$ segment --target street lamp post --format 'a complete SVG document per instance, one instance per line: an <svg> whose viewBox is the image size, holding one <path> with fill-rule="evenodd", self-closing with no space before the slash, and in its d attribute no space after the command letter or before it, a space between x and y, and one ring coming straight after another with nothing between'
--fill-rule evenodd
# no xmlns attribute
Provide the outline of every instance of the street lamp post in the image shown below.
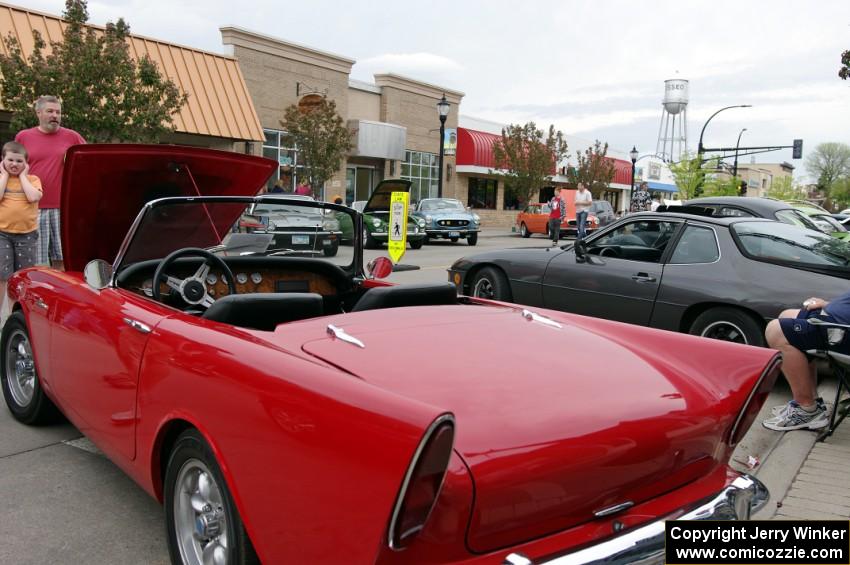
<svg viewBox="0 0 850 565"><path fill-rule="evenodd" d="M442 189L443 181L443 171L445 124L450 108L450 104L447 100L444 93L442 97L437 103L437 107L440 123L439 156L438 189L437 197L442 199L443 193Z"/></svg>
<svg viewBox="0 0 850 565"><path fill-rule="evenodd" d="M639 153L634 144L632 149L629 153L632 165L631 170L631 186L630 197L634 194L635 186L635 182L636 162L638 158Z"/></svg>
<svg viewBox="0 0 850 565"><path fill-rule="evenodd" d="M701 169L703 164L702 156L704 152L703 137L705 130L710 121L718 114L726 110L733 108L745 108L752 107L752 105L746 104L744 105L733 105L721 108L710 116L705 122L700 134L698 145L698 150L697 155L699 168ZM700 178L695 194L698 195L702 192L702 178Z"/></svg>
<svg viewBox="0 0 850 565"><path fill-rule="evenodd" d="M738 151L741 138L742 134L748 129L744 127L740 132L736 144L735 155L734 159L733 170L733 177L737 177L738 163Z"/></svg>
<svg viewBox="0 0 850 565"><path fill-rule="evenodd" d="M752 105L747 104L743 105L734 105L725 107L720 109L710 116L702 128L698 144L698 156L700 160L700 167L702 164L702 155L704 151L703 140L704 131L711 120L718 114L728 109L735 108L745 108L752 107Z"/></svg>

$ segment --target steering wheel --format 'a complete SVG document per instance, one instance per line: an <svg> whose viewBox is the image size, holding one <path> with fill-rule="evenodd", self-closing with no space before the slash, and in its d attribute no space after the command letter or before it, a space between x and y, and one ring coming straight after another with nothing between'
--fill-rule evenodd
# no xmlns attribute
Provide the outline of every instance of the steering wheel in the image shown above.
<svg viewBox="0 0 850 565"><path fill-rule="evenodd" d="M604 247L600 250L599 255L601 257L608 256L613 258L620 257L621 254L619 250L613 247Z"/></svg>
<svg viewBox="0 0 850 565"><path fill-rule="evenodd" d="M208 308L214 303L215 299L207 292L206 279L211 267L214 266L221 270L223 279L226 283L230 294L236 294L235 278L230 268L221 258L201 248L183 248L175 251L168 255L158 266L153 276L152 289L153 298L158 301L162 301L162 295L160 291L161 282L165 282L168 287L175 291L184 302L190 305ZM187 256L194 256L201 257L204 261L194 274L184 279L180 279L167 274L167 269L178 259Z"/></svg>

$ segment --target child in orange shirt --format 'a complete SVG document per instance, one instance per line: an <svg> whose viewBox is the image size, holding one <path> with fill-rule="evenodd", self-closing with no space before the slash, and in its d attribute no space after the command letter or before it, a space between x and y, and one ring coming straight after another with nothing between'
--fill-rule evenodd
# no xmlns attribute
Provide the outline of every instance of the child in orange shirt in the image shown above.
<svg viewBox="0 0 850 565"><path fill-rule="evenodd" d="M5 299L6 280L17 270L35 265L37 260L38 228L38 202L42 196L41 182L37 176L29 175L28 155L24 146L13 141L3 145L0 166L0 288L2 299Z"/></svg>

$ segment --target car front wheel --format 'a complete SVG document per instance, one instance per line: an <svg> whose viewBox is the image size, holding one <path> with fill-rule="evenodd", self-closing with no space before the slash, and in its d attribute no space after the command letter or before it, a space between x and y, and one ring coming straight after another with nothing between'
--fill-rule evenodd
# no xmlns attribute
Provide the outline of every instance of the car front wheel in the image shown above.
<svg viewBox="0 0 850 565"><path fill-rule="evenodd" d="M511 293L509 283L506 277L502 271L494 267L484 267L473 278L471 285L471 296L494 300L507 301L511 301Z"/></svg>
<svg viewBox="0 0 850 565"><path fill-rule="evenodd" d="M520 227L520 233L523 238L529 238L531 234L528 230L527 225L523 222Z"/></svg>
<svg viewBox="0 0 850 565"><path fill-rule="evenodd" d="M9 409L15 419L25 424L36 425L47 423L58 417L58 411L50 399L44 394L35 365L29 334L23 313L19 311L11 315L4 326L0 343L2 373L0 373L4 398Z"/></svg>
<svg viewBox="0 0 850 565"><path fill-rule="evenodd" d="M473 246L477 245L478 237L478 233L469 233L467 237L467 241L468 245Z"/></svg>
<svg viewBox="0 0 850 565"><path fill-rule="evenodd" d="M380 245L378 241L369 233L367 229L364 229L363 235L364 239L364 247L367 249L377 249Z"/></svg>
<svg viewBox="0 0 850 565"><path fill-rule="evenodd" d="M706 311L696 318L689 331L690 334L726 341L757 346L765 346L764 329L755 318L743 311L728 307L717 307Z"/></svg>
<svg viewBox="0 0 850 565"><path fill-rule="evenodd" d="M168 545L172 562L190 565L223 564L250 564L259 563L214 456L206 442L197 430L192 429L184 432L179 436L170 455L165 477L165 508Z"/></svg>
<svg viewBox="0 0 850 565"><path fill-rule="evenodd" d="M415 250L422 248L422 247L424 243L424 238L415 241L411 240L410 243L411 248Z"/></svg>

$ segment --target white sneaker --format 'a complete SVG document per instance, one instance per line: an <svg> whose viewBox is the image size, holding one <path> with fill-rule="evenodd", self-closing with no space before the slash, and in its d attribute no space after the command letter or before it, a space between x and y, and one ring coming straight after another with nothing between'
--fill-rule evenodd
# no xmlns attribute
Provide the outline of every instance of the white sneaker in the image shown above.
<svg viewBox="0 0 850 565"><path fill-rule="evenodd" d="M792 400L789 404L788 409L777 416L763 421L763 426L769 429L777 431L786 431L806 429L813 430L824 428L829 424L829 415L826 409L817 404L814 412L809 412L803 409L797 402Z"/></svg>

